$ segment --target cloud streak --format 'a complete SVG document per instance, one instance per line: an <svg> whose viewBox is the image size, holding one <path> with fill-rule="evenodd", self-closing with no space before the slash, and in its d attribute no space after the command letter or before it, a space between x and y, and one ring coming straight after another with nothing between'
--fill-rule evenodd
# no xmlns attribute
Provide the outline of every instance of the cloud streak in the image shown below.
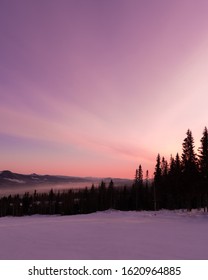
<svg viewBox="0 0 208 280"><path fill-rule="evenodd" d="M18 4L14 0L10 6L6 1L0 2L0 23L1 29L0 64L0 130L2 147L0 151L4 158L0 165L1 169L12 167L16 170L36 172L56 173L72 175L130 177L134 176L134 171L140 163L153 174L156 156L158 152L169 158L171 154L180 153L182 141L188 128L193 129L193 134L198 140L207 121L207 60L208 37L207 32L208 20L207 16L208 6L207 1L176 1L172 2L162 1L121 1L62 1L58 4L54 1L29 1L21 0ZM15 162L11 157L15 154Z"/></svg>

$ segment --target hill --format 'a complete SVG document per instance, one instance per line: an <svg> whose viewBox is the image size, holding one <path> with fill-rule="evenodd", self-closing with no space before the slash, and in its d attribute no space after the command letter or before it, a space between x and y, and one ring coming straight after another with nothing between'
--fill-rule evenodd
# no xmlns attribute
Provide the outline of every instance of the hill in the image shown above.
<svg viewBox="0 0 208 280"><path fill-rule="evenodd" d="M5 170L0 173L0 195L7 195L11 194L29 192L33 192L35 189L40 191L47 191L52 188L57 190L70 189L77 189L87 187L91 187L92 184L97 185L102 181L109 183L111 179L114 181L115 186L122 186L127 185L127 186L132 184L132 180L129 179L113 178L85 177L68 176L58 175L57 176L53 175L39 175L35 173L29 174L23 174L15 173L9 170Z"/></svg>

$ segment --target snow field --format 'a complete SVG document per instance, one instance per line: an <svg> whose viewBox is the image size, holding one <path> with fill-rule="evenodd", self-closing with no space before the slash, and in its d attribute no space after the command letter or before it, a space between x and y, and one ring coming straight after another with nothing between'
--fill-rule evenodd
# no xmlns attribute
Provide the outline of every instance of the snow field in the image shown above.
<svg viewBox="0 0 208 280"><path fill-rule="evenodd" d="M208 259L208 214L201 212L165 211L151 212L138 212L130 211L126 212L109 210L104 212L98 212L90 214L69 216L40 216L40 215L20 217L6 217L0 218L0 260L35 260L62 260L66 259L73 260L109 260L113 259L120 260L149 260L153 259L160 260L195 260Z"/></svg>

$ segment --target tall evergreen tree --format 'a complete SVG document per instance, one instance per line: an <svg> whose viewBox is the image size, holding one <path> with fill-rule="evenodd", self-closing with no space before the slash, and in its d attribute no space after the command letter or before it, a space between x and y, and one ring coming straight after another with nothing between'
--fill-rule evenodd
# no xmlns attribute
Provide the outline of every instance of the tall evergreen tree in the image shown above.
<svg viewBox="0 0 208 280"><path fill-rule="evenodd" d="M132 187L132 197L134 197L132 205L132 207L136 209L137 210L141 209L143 206L143 172L141 164L140 164L138 169L136 169L135 179L134 183Z"/></svg>
<svg viewBox="0 0 208 280"><path fill-rule="evenodd" d="M174 159L171 155L170 163L170 167L168 173L169 177L171 178L172 182L178 181L180 179L182 170L181 162L179 154L177 153L175 158Z"/></svg>
<svg viewBox="0 0 208 280"><path fill-rule="evenodd" d="M181 172L181 162L179 154L177 152L175 160L175 171L178 176L180 176Z"/></svg>
<svg viewBox="0 0 208 280"><path fill-rule="evenodd" d="M146 172L145 183L146 189L148 187L149 183L149 171L147 169Z"/></svg>
<svg viewBox="0 0 208 280"><path fill-rule="evenodd" d="M138 185L139 177L139 176L138 172L139 174L138 169L136 169L135 173L134 184L137 185Z"/></svg>
<svg viewBox="0 0 208 280"><path fill-rule="evenodd" d="M184 140L182 146L183 146L182 159L182 165L183 173L187 175L192 177L193 176L191 175L196 176L197 172L197 159L196 155L194 151L194 139L192 135L192 132L188 129L187 134L186 132L187 136Z"/></svg>
<svg viewBox="0 0 208 280"><path fill-rule="evenodd" d="M139 197L138 201L139 205L139 209L142 210L143 210L145 206L144 207L145 201L144 202L145 198L145 197L143 185L143 172L142 167L143 166L139 165L138 174L138 185Z"/></svg>
<svg viewBox="0 0 208 280"><path fill-rule="evenodd" d="M185 138L183 143L182 160L182 190L181 194L184 200L183 204L184 204L187 209L190 210L197 207L198 194L199 190L198 182L199 178L196 154L195 155L194 148L194 139L192 135L192 132L188 129L187 133L187 137Z"/></svg>
<svg viewBox="0 0 208 280"><path fill-rule="evenodd" d="M167 179L166 178L168 174L168 166L167 159L166 161L164 157L162 157L161 168L161 174L163 178L163 179Z"/></svg>
<svg viewBox="0 0 208 280"><path fill-rule="evenodd" d="M169 172L168 172L171 177L174 173L175 167L175 160L173 156L171 155L170 159L169 168Z"/></svg>
<svg viewBox="0 0 208 280"><path fill-rule="evenodd" d="M138 180L139 186L142 186L143 184L143 172L142 167L143 166L139 165L138 174Z"/></svg>
<svg viewBox="0 0 208 280"><path fill-rule="evenodd" d="M154 181L157 187L158 184L160 184L162 175L161 162L160 154L157 155L155 170L154 175Z"/></svg>
<svg viewBox="0 0 208 280"><path fill-rule="evenodd" d="M208 131L206 126L203 132L203 135L201 139L201 145L198 150L199 152L199 156L198 154L199 160L199 170L201 179L200 188L201 195L200 199L201 207L205 208L204 209L204 211L208 211Z"/></svg>
<svg viewBox="0 0 208 280"><path fill-rule="evenodd" d="M154 209L156 210L158 209L158 205L161 198L161 182L162 178L161 161L160 154L158 154L156 159L156 163L154 175L153 190ZM160 209L160 206L159 207Z"/></svg>
<svg viewBox="0 0 208 280"><path fill-rule="evenodd" d="M208 131L206 127L205 128L203 132L203 135L201 139L201 147L197 150L199 150L199 169L201 174L203 178L208 179Z"/></svg>
<svg viewBox="0 0 208 280"><path fill-rule="evenodd" d="M169 205L171 209L181 208L181 196L182 198L181 189L181 162L179 154L177 153L174 159L171 155L170 164L170 166L168 176L168 182L169 182L168 187L169 195L168 193L169 201Z"/></svg>

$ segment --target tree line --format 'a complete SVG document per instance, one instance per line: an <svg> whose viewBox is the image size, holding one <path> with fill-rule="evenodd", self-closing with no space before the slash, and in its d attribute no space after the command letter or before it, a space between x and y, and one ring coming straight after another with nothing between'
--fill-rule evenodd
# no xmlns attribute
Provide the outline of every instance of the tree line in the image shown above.
<svg viewBox="0 0 208 280"><path fill-rule="evenodd" d="M198 153L195 152L194 139L190 129L187 130L186 137L182 144L182 152L181 156L177 153L175 157L171 156L168 164L167 160L163 157L161 158L160 154L157 155L154 177L153 187L155 191L155 200L157 209L165 208L168 209L174 209L185 208L190 210L193 208L204 208L207 212L208 202L208 132L206 126L200 140L201 146L197 149Z"/></svg>
<svg viewBox="0 0 208 280"><path fill-rule="evenodd" d="M201 140L201 145L198 149L198 154L194 149L194 139L191 130L188 129L186 136L182 144L182 153L180 157L178 153L173 157L171 154L169 162L158 154L156 158L156 162L153 180L149 180L149 173L147 170L144 178L141 164L136 170L135 177L132 186L116 187L112 179L108 185L103 181L96 187L93 185L89 188L80 189L76 190L72 189L65 191L53 191L53 189L46 193L39 193L35 190L33 194L26 193L22 196L18 194L14 195L5 196L0 199L0 216L18 216L40 214L52 214L63 215L84 214L111 209L126 211L131 210L136 210L183 209L203 208L206 212L208 208L208 132L205 126Z"/></svg>
<svg viewBox="0 0 208 280"><path fill-rule="evenodd" d="M39 214L50 215L56 214L59 215L64 215L85 214L109 209L128 210L132 210L139 209L135 201L135 195L137 190L134 185L131 187L123 186L125 187L115 187L112 179L108 185L103 181L96 188L93 184L90 188L78 189L73 189L62 191L53 191L53 189L46 193L39 193L35 190L33 194L26 193L22 196L18 194L14 195L5 196L0 199L0 216L19 216Z"/></svg>

